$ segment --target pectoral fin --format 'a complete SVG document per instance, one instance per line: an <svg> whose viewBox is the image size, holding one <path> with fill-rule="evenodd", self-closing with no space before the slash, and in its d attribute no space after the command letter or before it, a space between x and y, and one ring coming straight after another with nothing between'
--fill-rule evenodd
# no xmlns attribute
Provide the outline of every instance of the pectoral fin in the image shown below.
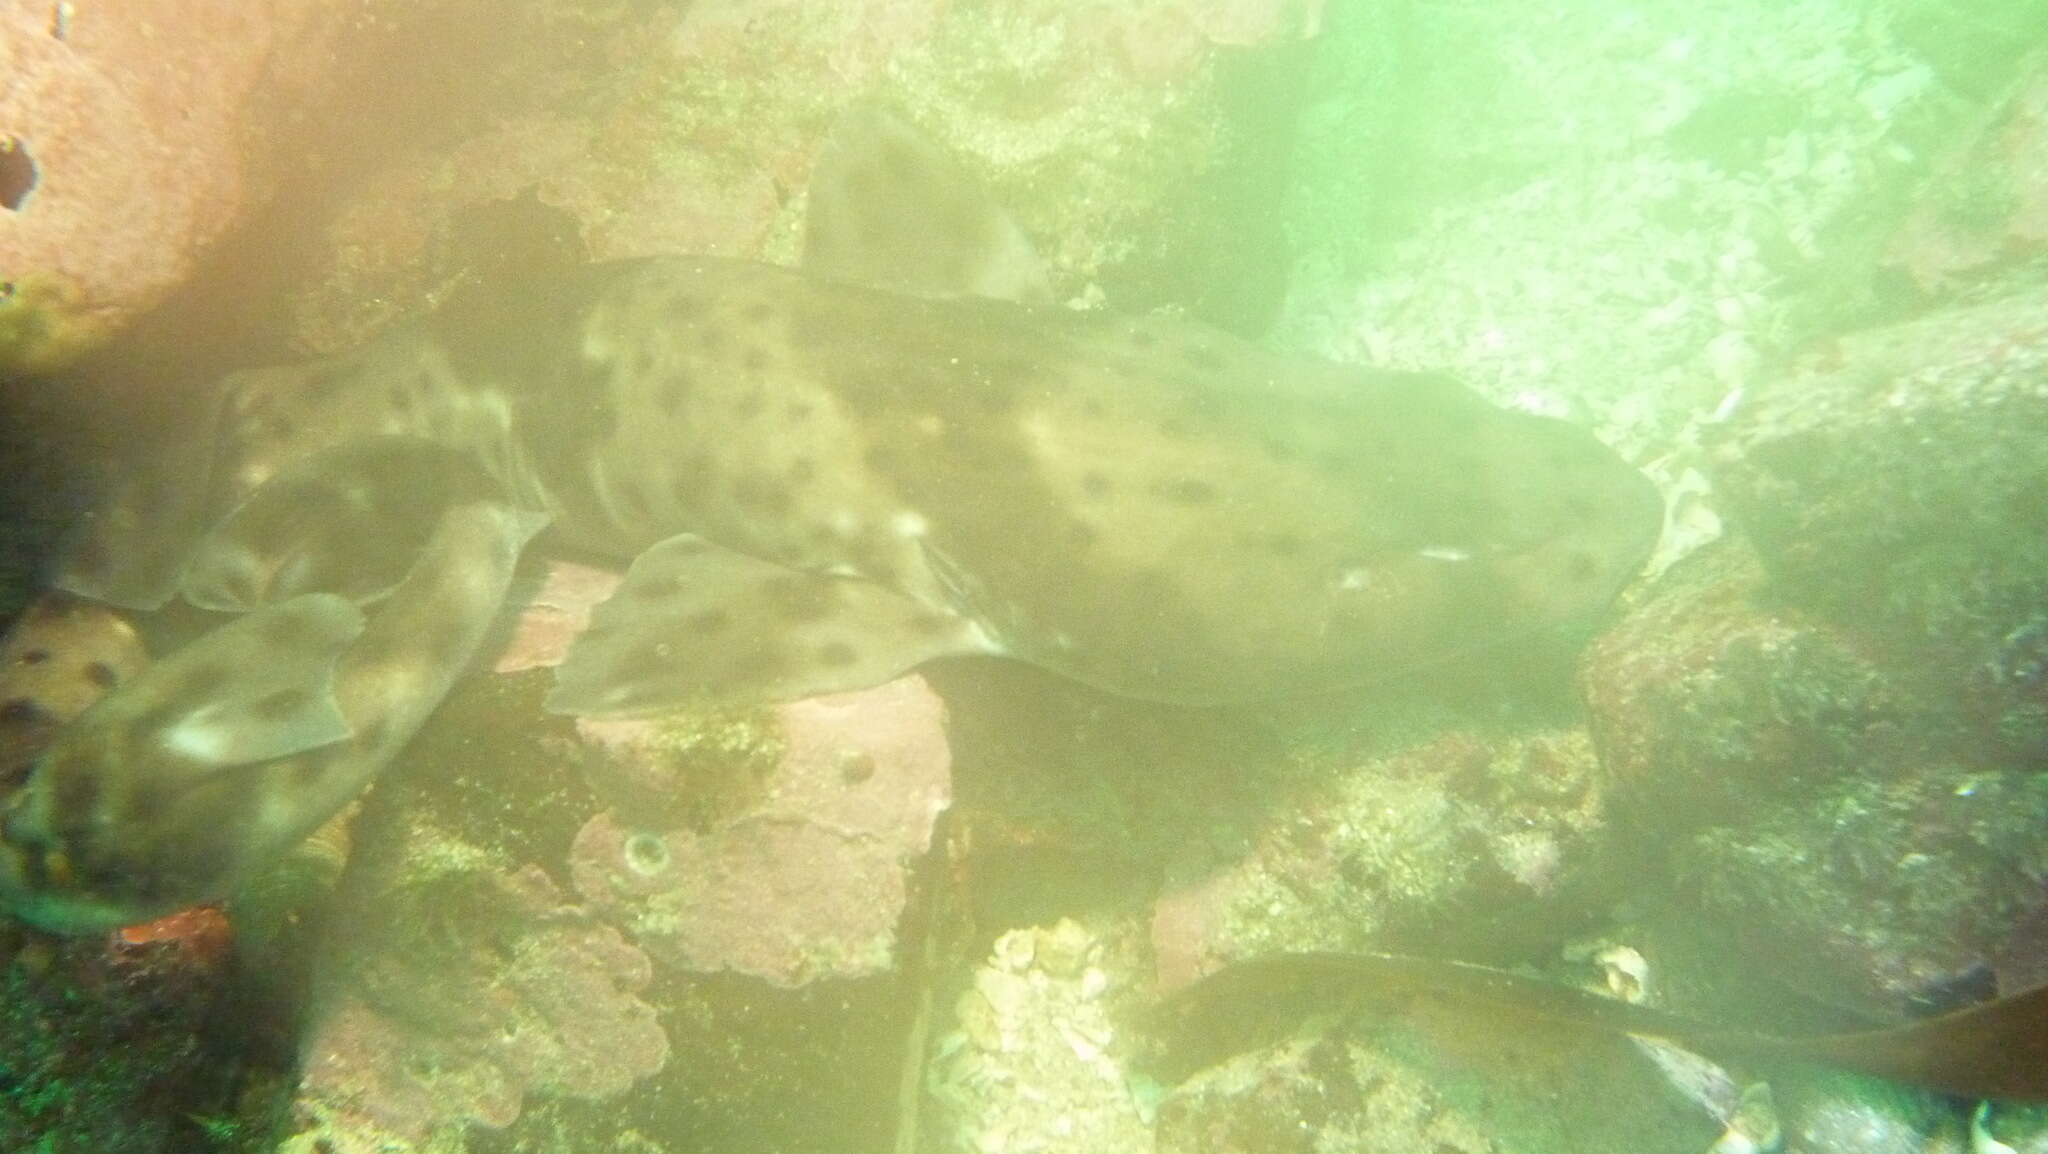
<svg viewBox="0 0 2048 1154"><path fill-rule="evenodd" d="M199 772L270 760L345 740L351 732L333 693L335 659L363 629L362 613L341 597L317 593L272 606L215 630L148 669L87 712L77 723L81 740L117 733L132 750L158 750L171 756L166 761Z"/></svg>
<svg viewBox="0 0 2048 1154"><path fill-rule="evenodd" d="M545 704L553 712L583 715L621 715L656 712L691 705L786 700L877 685L932 657L989 650L977 629L965 619L928 608L891 589L866 581L789 569L717 547L690 535L658 543L635 560L619 590L593 612L591 628L572 647L557 672L557 684Z"/></svg>
<svg viewBox="0 0 2048 1154"><path fill-rule="evenodd" d="M180 588L187 600L201 608L241 613L311 592L332 593L362 605L385 597L409 572L442 514L453 502L487 493L492 483L466 456L422 439L386 437L317 454L266 482L204 537Z"/></svg>

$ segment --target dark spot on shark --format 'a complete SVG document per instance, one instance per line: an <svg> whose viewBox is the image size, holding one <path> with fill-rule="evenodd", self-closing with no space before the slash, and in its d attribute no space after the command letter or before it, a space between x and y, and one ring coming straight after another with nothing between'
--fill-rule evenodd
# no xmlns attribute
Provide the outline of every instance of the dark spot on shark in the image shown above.
<svg viewBox="0 0 2048 1154"><path fill-rule="evenodd" d="M699 330L698 343L703 352L716 358L723 353L727 344L727 336L723 330L715 326L704 326Z"/></svg>
<svg viewBox="0 0 2048 1154"><path fill-rule="evenodd" d="M843 668L854 663L858 655L851 645L842 641L833 641L820 646L817 652L819 662L829 668Z"/></svg>
<svg viewBox="0 0 2048 1154"><path fill-rule="evenodd" d="M84 666L83 673L87 681L94 686L101 689L111 688L118 681L118 674L111 665L103 661L91 661Z"/></svg>
<svg viewBox="0 0 2048 1154"><path fill-rule="evenodd" d="M405 415L409 413L413 402L413 394L403 382L395 382L388 386L386 394L389 406L400 415Z"/></svg>
<svg viewBox="0 0 2048 1154"><path fill-rule="evenodd" d="M280 721L305 709L312 702L311 694L300 688L287 688L268 693L251 703L250 712L255 718L267 721Z"/></svg>
<svg viewBox="0 0 2048 1154"><path fill-rule="evenodd" d="M382 746L391 735L392 725L390 718L378 717L366 722L358 735L358 742L361 748L372 749Z"/></svg>
<svg viewBox="0 0 2048 1154"><path fill-rule="evenodd" d="M1107 476L1095 469L1083 473L1081 480L1082 493L1090 498L1099 499L1106 497L1112 492L1113 485Z"/></svg>
<svg viewBox="0 0 2048 1154"><path fill-rule="evenodd" d="M702 636L707 636L723 631L732 624L732 614L722 607L713 607L690 615L684 622L685 627L689 632Z"/></svg>
<svg viewBox="0 0 2048 1154"><path fill-rule="evenodd" d="M1077 547L1086 547L1095 543L1099 536L1098 531L1091 525L1084 521L1077 520L1070 523L1068 535L1070 542Z"/></svg>
<svg viewBox="0 0 2048 1154"><path fill-rule="evenodd" d="M702 297L688 291L678 291L670 299L670 310L678 318L687 321L692 320L704 310L706 302Z"/></svg>
<svg viewBox="0 0 2048 1154"><path fill-rule="evenodd" d="M1204 373L1214 373L1223 367L1224 361L1220 354L1212 348L1198 344L1191 344L1184 351L1184 359L1191 368Z"/></svg>
<svg viewBox="0 0 2048 1154"><path fill-rule="evenodd" d="M787 406L786 415L790 425L800 425L808 421L814 411L814 407L809 401L794 401Z"/></svg>
<svg viewBox="0 0 2048 1154"><path fill-rule="evenodd" d="M759 376L767 370L769 363L769 357L765 350L758 347L750 346L742 355L742 367L749 374Z"/></svg>
<svg viewBox="0 0 2048 1154"><path fill-rule="evenodd" d="M776 616L788 623L802 623L821 619L829 614L836 599L837 588L828 582L800 577L792 574L774 577L763 583L762 590Z"/></svg>
<svg viewBox="0 0 2048 1154"><path fill-rule="evenodd" d="M1581 551L1570 555L1566 562L1566 574L1569 580L1582 583L1591 580L1599 575L1600 567L1596 559L1589 553Z"/></svg>
<svg viewBox="0 0 2048 1154"><path fill-rule="evenodd" d="M36 648L28 650L18 656L17 663L23 665L37 665L47 661L51 655L47 649Z"/></svg>
<svg viewBox="0 0 2048 1154"><path fill-rule="evenodd" d="M0 703L0 723L11 725L31 724L55 720L54 715L39 703L27 697L15 697Z"/></svg>
<svg viewBox="0 0 2048 1154"><path fill-rule="evenodd" d="M747 420L759 415L765 407L764 391L757 386L744 391L732 404L732 414L735 419Z"/></svg>
<svg viewBox="0 0 2048 1154"><path fill-rule="evenodd" d="M788 468L787 475L790 482L796 485L806 485L816 477L816 464L808 457L799 456L792 460Z"/></svg>
<svg viewBox="0 0 2048 1154"><path fill-rule="evenodd" d="M776 309L766 301L756 300L747 305L743 312L744 319L750 323L757 325L764 325L776 315Z"/></svg>

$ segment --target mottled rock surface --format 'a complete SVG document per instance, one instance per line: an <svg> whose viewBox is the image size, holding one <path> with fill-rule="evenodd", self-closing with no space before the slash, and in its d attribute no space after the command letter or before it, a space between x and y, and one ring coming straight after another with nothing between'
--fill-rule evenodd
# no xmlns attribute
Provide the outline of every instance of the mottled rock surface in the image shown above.
<svg viewBox="0 0 2048 1154"><path fill-rule="evenodd" d="M338 26L308 0L250 6L225 0L134 0L119 5L10 3L0 8L0 371L57 368L192 277L209 245L266 194L268 152L278 144L273 117L301 91L288 66L316 57Z"/></svg>
<svg viewBox="0 0 2048 1154"><path fill-rule="evenodd" d="M1271 822L1245 857L1161 896L1152 927L1161 983L1176 986L1231 960L1289 949L1401 949L1491 960L1516 959L1564 936L1612 891L1605 798L1590 740L1583 731L1567 730L1504 738L1451 735L1355 766L1331 765L1329 785Z"/></svg>
<svg viewBox="0 0 2048 1154"><path fill-rule="evenodd" d="M619 921L656 957L689 972L735 971L785 986L888 972L898 957L897 931L909 894L909 872L931 845L933 824L950 800L950 756L943 728L943 706L921 678L910 677L870 690L797 702L773 709L774 752L755 787L757 800L698 829L674 825L643 806L600 814L582 829L570 854L577 889L600 912ZM614 757L659 757L661 721L651 722L632 745L614 735ZM685 762L680 772L704 771Z"/></svg>
<svg viewBox="0 0 2048 1154"><path fill-rule="evenodd" d="M642 994L652 979L651 962L615 929L570 906L542 870L498 868L490 854L423 823L411 822L402 862L375 870L393 884L358 898L347 930L353 942L308 1042L302 1085L295 1106L297 1135L285 1148L373 1154L396 1142L457 1141L471 1125L499 1128L515 1123L531 1097L613 1098L663 1068L669 1040Z"/></svg>
<svg viewBox="0 0 2048 1154"><path fill-rule="evenodd" d="M1733 422L1717 451L1716 484L1735 523L1753 540L1773 579L1773 594L1859 631L1869 644L1946 681L1957 698L1976 697L1974 711L1995 738L2020 750L2048 750L2048 701L2044 701L2040 640L2048 631L2048 466L2040 431L2048 426L2048 291L2034 288L1978 305L1945 309L1897 325L1844 337L1759 391Z"/></svg>

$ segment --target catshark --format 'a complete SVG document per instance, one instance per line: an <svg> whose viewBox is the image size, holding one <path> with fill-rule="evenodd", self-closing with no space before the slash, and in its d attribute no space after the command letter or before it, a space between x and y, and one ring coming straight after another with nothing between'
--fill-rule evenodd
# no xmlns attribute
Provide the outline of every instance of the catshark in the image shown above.
<svg viewBox="0 0 2048 1154"><path fill-rule="evenodd" d="M471 285L430 316L336 359L232 374L222 385L217 437L180 442L90 521L57 572L62 589L145 608L175 597L248 618L197 644L229 650L243 687L220 684L220 661L175 655L80 718L9 800L0 830L0 902L57 929L118 924L225 892L366 784L467 663L501 598L508 559L540 523L561 546L631 561L623 582L561 664L547 708L576 715L641 715L697 704L778 700L870 686L946 654L1004 655L1122 696L1194 705L1260 701L1384 681L1516 636L1590 623L1645 560L1661 525L1660 497L1643 476L1580 427L1491 405L1450 379L1287 356L1186 318L1105 316L1057 307L1024 236L953 160L888 115L849 115L820 156L801 268L698 256L565 266L545 284Z"/></svg>

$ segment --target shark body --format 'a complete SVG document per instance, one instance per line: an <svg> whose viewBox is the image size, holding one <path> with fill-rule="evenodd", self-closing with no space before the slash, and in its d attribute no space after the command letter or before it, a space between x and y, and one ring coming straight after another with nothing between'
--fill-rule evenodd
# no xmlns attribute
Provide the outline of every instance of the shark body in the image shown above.
<svg viewBox="0 0 2048 1154"><path fill-rule="evenodd" d="M1021 659L1118 695L1207 705L1311 693L1393 677L1513 635L1590 622L1648 555L1662 512L1649 482L1580 428L1492 406L1447 379L1282 356L1193 321L1085 315L1043 303L1043 281L1013 225L962 187L951 163L885 119L838 138L819 166L805 269L691 256L578 266L547 282L462 293L438 314L333 361L240 373L225 382L219 438L204 453L179 445L167 466L100 515L60 574L72 592L145 607L177 593L206 608L322 620L295 643L288 629L237 658L242 667L299 670L283 725L170 660L90 711L16 792L0 831L0 898L54 926L113 924L221 892L367 782L461 671L502 595L507 560L540 522L569 546L632 562L624 582L561 667L549 708L574 714L643 714L695 703L784 699L875 684L936 656L977 652ZM267 833L195 872L177 863L182 838L236 840L251 819L208 820L221 779L262 779ZM268 768L344 748L349 789L304 787ZM156 793L157 812L103 812L124 788L64 786L93 776L183 783ZM140 874L156 882L52 902L58 871L82 894ZM360 689L413 669L407 695ZM346 628L353 605L372 606L369 624ZM238 717L266 740L233 740Z"/></svg>

